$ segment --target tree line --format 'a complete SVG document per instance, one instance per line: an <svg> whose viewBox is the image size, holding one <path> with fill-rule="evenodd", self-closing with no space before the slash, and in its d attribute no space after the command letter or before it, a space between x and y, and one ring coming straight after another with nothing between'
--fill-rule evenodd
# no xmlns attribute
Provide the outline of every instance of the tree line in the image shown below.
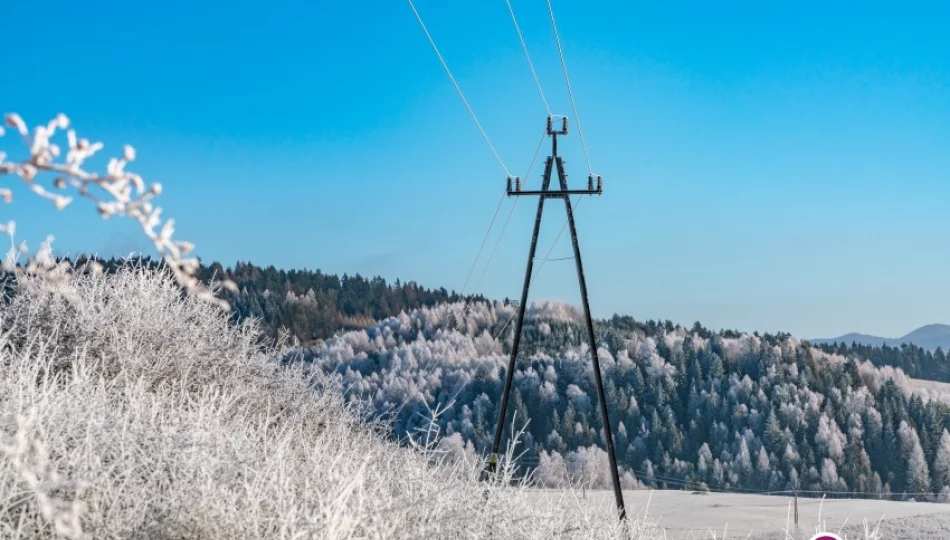
<svg viewBox="0 0 950 540"><path fill-rule="evenodd" d="M610 410L626 482L660 486L705 485L710 488L807 489L883 492L943 491L950 476L950 423L944 397L914 388L906 375L947 381L948 359L941 349L931 353L913 345L875 347L838 344L813 347L786 334L745 334L731 330L711 331L697 322L687 329L668 321L638 321L625 315L596 323ZM340 373L355 401L392 420L394 434L401 438L429 425L432 406L453 404L437 421L446 447L462 453L488 450L514 324L506 324L516 311L508 301L490 302L408 282L323 273L318 270L281 270L238 261L232 268L216 263L202 265L198 274L203 280L229 278L238 285L237 293L224 292L238 319L257 318L269 338L294 337L304 346L296 354ZM570 306L543 302L530 307L511 409L526 424L522 458L548 486L583 477L593 483L603 470L602 432L584 332ZM110 273L131 261L115 258L97 261ZM159 267L163 262L145 257L133 262Z"/></svg>
<svg viewBox="0 0 950 540"><path fill-rule="evenodd" d="M413 281L388 281L380 277L365 277L358 274L335 275L316 270L286 270L239 261L232 266L225 266L218 262L200 264L196 277L204 283L225 279L233 280L238 288L237 292L221 291L219 296L230 303L235 316L239 320L258 318L264 335L273 340L283 335L306 345L333 336L336 332L372 326L377 320L422 307L463 300L461 295L443 288L426 288ZM98 262L106 273L113 273L126 264L139 264L154 268L163 267L164 261L146 256L133 258L90 258L82 255L68 260L79 266L91 261ZM4 286L8 295L14 292L9 278ZM466 296L465 300L484 300L479 296Z"/></svg>
<svg viewBox="0 0 950 540"><path fill-rule="evenodd" d="M912 377L946 382L950 382L950 361L942 348L938 347L933 351L924 349L911 343L904 343L898 346L889 346L885 343L881 346L871 346L853 342L849 345L837 342L830 344L824 344L817 346L823 351L849 357L854 357L869 360L876 366L890 366L902 369L907 375Z"/></svg>
<svg viewBox="0 0 950 540"><path fill-rule="evenodd" d="M654 322L640 323L626 316L596 324L610 417L615 427L616 446L626 484L666 487L694 486L715 489L795 490L897 494L920 498L919 493L934 493L931 498L950 498L950 397L917 389L901 369L874 366L870 361L820 350L785 334L763 336ZM295 351L296 359L314 363L339 376L355 405L390 422L396 439L408 437L435 421L448 449L459 453L489 452L513 333L514 307L503 303L446 304L403 313L365 329L341 333L318 346ZM570 307L534 304L528 311L522 353L518 360L508 421L526 429L516 451L542 484L556 486L581 478L592 485L607 486L603 434L585 331Z"/></svg>

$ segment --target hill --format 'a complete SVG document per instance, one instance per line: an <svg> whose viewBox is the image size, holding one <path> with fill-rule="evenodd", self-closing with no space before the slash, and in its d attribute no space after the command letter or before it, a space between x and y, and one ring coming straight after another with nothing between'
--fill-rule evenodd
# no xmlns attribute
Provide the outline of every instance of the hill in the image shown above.
<svg viewBox="0 0 950 540"><path fill-rule="evenodd" d="M787 335L715 333L698 325L691 328L618 317L596 323L609 410L616 427L618 458L627 482L654 487L706 486L716 489L847 491L871 494L940 491L950 497L950 407L916 392L904 371L887 366L878 369L869 361L820 350ZM402 438L435 421L446 438L480 453L489 452L514 326L506 323L516 311L503 303L446 304L401 314L366 329L342 333L313 348L296 351L295 356L340 377L351 401L390 421L396 438ZM603 488L610 483L604 472L603 434L583 326L576 320L546 315L571 311L538 304L529 309L509 414L516 412L518 427L526 421L523 462L544 485L555 487L580 479ZM431 411L452 406L434 418Z"/></svg>
<svg viewBox="0 0 950 540"><path fill-rule="evenodd" d="M849 345L854 343L876 347L880 347L887 344L893 347L905 344L912 344L933 352L939 347L944 351L950 350L950 325L942 324L929 324L897 338L887 338L857 333L852 333L834 338L824 338L808 340L814 344L823 344L827 345L841 343Z"/></svg>
<svg viewBox="0 0 950 540"><path fill-rule="evenodd" d="M889 340L881 345L865 344L856 339L847 341L842 338L818 344L818 348L827 353L869 361L875 366L899 368L906 374L914 378L945 382L950 382L950 360L945 353L944 347L939 344L943 334L949 327L945 325L929 325L910 333L900 340ZM931 349L926 348L918 343L936 345ZM901 341L901 345L893 345Z"/></svg>
<svg viewBox="0 0 950 540"><path fill-rule="evenodd" d="M315 345L338 332L372 327L378 321L420 308L461 301L484 301L483 297L461 295L443 288L426 288L414 282L387 281L381 277L366 278L357 274L352 276L328 274L318 270L278 269L272 266L263 267L247 262L239 262L230 268L215 262L199 266L198 277L208 283L213 276L226 276L238 285L238 293L222 292L222 297L231 303L237 321L255 319L263 335L273 344L281 336L293 338L303 345ZM868 360L878 367L889 366L902 369L910 377L950 382L950 364L941 349L930 351L917 346L851 346L852 341L842 341L839 337L838 345L818 344L824 352ZM651 333L662 327L670 331L675 327L671 321L646 321L638 324ZM114 273L129 261L115 259L99 260L107 273ZM689 329L706 339L712 334L697 323ZM145 258L134 262L150 267L160 267L161 263ZM622 327L632 321L629 317L617 317L611 320ZM737 338L740 332L727 330L720 333L724 338ZM940 332L921 332L921 338Z"/></svg>
<svg viewBox="0 0 950 540"><path fill-rule="evenodd" d="M928 350L935 350L939 347L945 352L950 350L950 325L942 324L930 324L913 331L909 333L901 338L901 343L912 343Z"/></svg>
<svg viewBox="0 0 950 540"><path fill-rule="evenodd" d="M17 294L0 309L0 539L81 540L105 538L210 540L296 538L320 539L519 538L534 540L554 538L618 540L631 537L658 540L664 536L635 517L625 532L609 508L579 508L568 499L540 505L506 474L479 483L480 462L453 461L452 447L426 447L417 452L386 441L377 425L365 424L343 400L338 385L317 371L282 364L279 352L259 345L260 336L253 322L238 324L211 305L185 296L169 277L125 269L112 276L76 276L65 284L27 277Z"/></svg>
<svg viewBox="0 0 950 540"><path fill-rule="evenodd" d="M638 517L621 531L607 504L578 504L580 494L539 498L508 477L478 483L482 463L475 457L496 393L507 335L495 342L486 329L498 330L514 310L503 303L453 304L418 309L383 321L366 330L346 332L313 349L284 353L262 346L254 320L239 323L208 304L184 296L171 280L128 268L112 275L76 277L64 284L28 277L0 311L0 508L0 536L4 538L271 538L284 535L313 538L641 538L651 540L669 536ZM913 396L901 371L876 369L804 347L788 336L728 336L616 317L598 326L609 381L621 375L626 384L608 389L611 402L631 430L617 432L637 453L645 442L663 454L654 468L647 457L642 479L624 474L626 486L738 485L764 481L763 448L784 448L770 482L804 466L801 485L852 489L851 478L862 479L883 448L898 445L887 476L907 487L923 485L925 470L938 487L945 476L945 441L931 436L938 420L946 426L945 407ZM529 311L526 363L519 368L514 406L540 425L568 427L539 440L533 427L526 431L524 449L560 443L577 449L563 454L555 448L520 462L534 468L543 485L561 486L572 480L591 487L604 482L606 469L597 443L576 447L576 438L597 438L589 398L589 371L571 308L545 303ZM385 441L379 425L362 423L357 405L388 405L387 414L405 427L407 418L425 434L437 427L444 436L416 452ZM698 447L696 464L676 457L696 445L682 435L708 429L708 443ZM427 405L459 399L431 424ZM691 418L687 431L665 426L683 412ZM684 411L679 397L685 372L691 400ZM779 428L763 412L770 402ZM349 404L344 401L342 382L350 382ZM794 388L803 382L827 394ZM535 410L538 396L548 403L546 410ZM337 370L322 361L336 355ZM694 358L686 372L680 360ZM816 419L816 431L802 428ZM628 415L640 415L639 428Z"/></svg>
<svg viewBox="0 0 950 540"><path fill-rule="evenodd" d="M841 343L849 345L853 343L877 347L880 347L887 343L893 344L899 344L898 340L858 333L850 333L836 338L822 338L809 340L812 344L821 345L828 345Z"/></svg>
<svg viewBox="0 0 950 540"><path fill-rule="evenodd" d="M483 299L478 295L463 297L444 288L426 288L413 281L388 281L379 276L341 275L325 273L319 270L299 269L287 270L240 261L231 266L225 266L219 262L201 263L196 276L205 283L210 283L212 278L233 280L238 288L238 292L221 291L220 296L229 302L237 319L241 321L253 318L258 321L261 333L273 342L280 336L295 338L303 344L311 344L329 337L342 330L358 329L373 325L377 320L396 315L401 312L448 302ZM112 274L132 263L154 269L163 267L163 262L144 257L135 259L95 259L107 274ZM81 256L73 261L78 265L90 259Z"/></svg>

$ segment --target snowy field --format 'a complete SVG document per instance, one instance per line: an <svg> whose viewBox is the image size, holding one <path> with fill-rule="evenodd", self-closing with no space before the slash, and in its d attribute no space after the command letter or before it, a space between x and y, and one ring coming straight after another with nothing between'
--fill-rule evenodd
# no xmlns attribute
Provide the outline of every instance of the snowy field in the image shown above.
<svg viewBox="0 0 950 540"><path fill-rule="evenodd" d="M929 381L926 379L916 379L910 378L910 385L915 390L928 390L932 392L936 392L950 396L950 383L948 383L937 381Z"/></svg>
<svg viewBox="0 0 950 540"><path fill-rule="evenodd" d="M628 514L634 516L645 515L665 531L668 540L712 538L723 538L783 540L792 498L776 496L712 493L705 495L695 495L685 491L624 491ZM849 538L863 538L858 532L866 519L872 528L881 520L882 538L908 540L932 540L950 538L950 504L865 500L821 499L799 498L799 531L795 532L793 517L790 526L790 536L796 540L813 534L820 518L830 532L836 532L843 527ZM578 505L614 506L613 491L597 490L587 492L586 498L580 493L576 494ZM537 497L552 500L576 496L555 490L540 490L535 492Z"/></svg>
<svg viewBox="0 0 950 540"><path fill-rule="evenodd" d="M915 389L924 389L932 391L936 391L950 395L950 383L921 379L910 378L911 385Z"/></svg>
<svg viewBox="0 0 950 540"><path fill-rule="evenodd" d="M916 394L939 401L950 404L950 383L919 379L908 378L912 391Z"/></svg>

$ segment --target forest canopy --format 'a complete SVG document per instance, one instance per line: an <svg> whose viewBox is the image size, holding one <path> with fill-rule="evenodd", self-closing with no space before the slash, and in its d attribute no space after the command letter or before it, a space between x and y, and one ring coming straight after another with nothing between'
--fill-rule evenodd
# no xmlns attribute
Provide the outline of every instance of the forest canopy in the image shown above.
<svg viewBox="0 0 950 540"><path fill-rule="evenodd" d="M597 324L600 360L624 483L673 488L697 486L729 490L797 490L867 494L906 493L908 497L950 497L950 411L943 396L916 389L902 370L823 351L788 335L718 334L696 325L689 330L673 324L639 323L623 316ZM390 419L397 439L427 427L436 409L445 409L435 420L453 452L489 452L514 326L505 324L516 311L503 303L459 303L417 309L382 321L373 327L341 333L316 347L299 350L294 355L341 377L353 403L367 408L368 414ZM610 485L604 465L603 429L584 329L570 305L536 302L527 312L522 353L517 362L509 421L527 430L518 450L524 452L522 462L544 485L557 486L580 480L601 488Z"/></svg>

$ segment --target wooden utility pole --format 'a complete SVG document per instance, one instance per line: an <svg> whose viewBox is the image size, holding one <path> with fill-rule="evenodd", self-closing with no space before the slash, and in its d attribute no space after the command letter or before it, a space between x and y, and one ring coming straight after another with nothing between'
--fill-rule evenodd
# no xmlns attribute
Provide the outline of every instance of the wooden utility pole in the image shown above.
<svg viewBox="0 0 950 540"><path fill-rule="evenodd" d="M794 493L794 518L796 529L798 529L799 523L798 497L798 493L797 489Z"/></svg>
<svg viewBox="0 0 950 540"><path fill-rule="evenodd" d="M586 283L570 197L575 194L584 195L602 194L602 177L589 175L587 190L570 190L567 185L567 178L562 159L557 153L557 137L566 135L568 130L567 118L562 116L560 129L555 129L553 119L549 116L547 120L547 134L552 138L552 155L547 158L541 189L536 191L522 191L520 179L509 178L507 192L508 196L538 196L539 200L529 253L523 288L511 353L507 367L505 384L489 464L492 472L496 464L504 427L516 360L520 345L527 302L545 198L559 198L564 200L572 242L586 325L605 435L611 475L618 513L621 520L625 519L626 514L620 482L615 449L597 350L597 344L590 311ZM556 166L559 189L550 189L551 173Z"/></svg>

